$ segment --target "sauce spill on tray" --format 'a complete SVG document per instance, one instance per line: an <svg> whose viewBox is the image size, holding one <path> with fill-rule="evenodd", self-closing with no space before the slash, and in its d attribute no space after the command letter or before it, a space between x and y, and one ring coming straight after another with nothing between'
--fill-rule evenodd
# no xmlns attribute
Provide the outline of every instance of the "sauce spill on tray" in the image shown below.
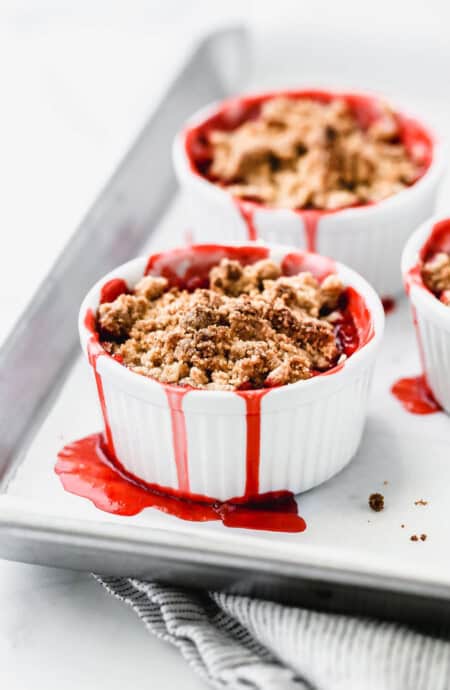
<svg viewBox="0 0 450 690"><path fill-rule="evenodd" d="M103 434L97 433L68 444L59 452L55 469L65 489L69 492L88 499L98 508L106 512L126 516L136 515L146 508L155 508L184 520L200 522L221 520L226 527L285 532L303 532L306 528L306 523L298 513L297 504L293 493L285 491L262 494L247 502L240 499L222 502L200 496L184 498L170 490L155 486L146 486L115 465L108 457Z"/></svg>
<svg viewBox="0 0 450 690"><path fill-rule="evenodd" d="M427 384L425 376L422 374L419 376L401 379L394 384L391 389L392 394L398 399L406 410L411 413L424 415L439 412L441 408L433 396Z"/></svg>

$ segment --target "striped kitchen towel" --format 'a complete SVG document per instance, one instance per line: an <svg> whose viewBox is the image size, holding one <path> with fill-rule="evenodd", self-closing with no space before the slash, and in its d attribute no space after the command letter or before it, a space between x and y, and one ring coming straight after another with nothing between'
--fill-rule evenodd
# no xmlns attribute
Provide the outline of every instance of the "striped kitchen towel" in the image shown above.
<svg viewBox="0 0 450 690"><path fill-rule="evenodd" d="M346 616L321 613L240 596L218 593L195 594L190 591L129 578L96 577L108 591L131 606L150 632L176 646L191 666L215 688L252 690L450 690L450 642L423 635L405 626Z"/></svg>

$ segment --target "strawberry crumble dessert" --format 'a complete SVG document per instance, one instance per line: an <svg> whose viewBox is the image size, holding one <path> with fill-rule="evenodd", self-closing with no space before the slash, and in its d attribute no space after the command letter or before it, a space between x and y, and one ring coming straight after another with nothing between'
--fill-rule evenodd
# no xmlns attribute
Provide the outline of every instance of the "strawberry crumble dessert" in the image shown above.
<svg viewBox="0 0 450 690"><path fill-rule="evenodd" d="M422 279L427 288L445 305L450 306L450 254L444 251L439 251L423 263L421 270Z"/></svg>
<svg viewBox="0 0 450 690"><path fill-rule="evenodd" d="M346 357L346 350L338 335L346 296L344 286L335 274L328 275L320 283L309 271L284 277L279 264L267 258L245 267L238 261L224 258L209 271L209 284L207 288L190 291L170 286L166 278L149 275L142 278L133 290L99 306L97 314L97 328L103 348L133 371L165 383L211 390L239 390L277 386L296 382L332 368Z"/></svg>
<svg viewBox="0 0 450 690"><path fill-rule="evenodd" d="M306 97L298 98L280 96L264 101L256 114L232 129L212 128L206 135L207 160L204 172L210 180L224 186L236 197L256 201L275 208L332 210L380 201L412 185L423 173L423 166L406 147L402 140L399 117L387 106L380 104L380 112L376 118L362 126L349 104L342 98L336 98L328 102Z"/></svg>

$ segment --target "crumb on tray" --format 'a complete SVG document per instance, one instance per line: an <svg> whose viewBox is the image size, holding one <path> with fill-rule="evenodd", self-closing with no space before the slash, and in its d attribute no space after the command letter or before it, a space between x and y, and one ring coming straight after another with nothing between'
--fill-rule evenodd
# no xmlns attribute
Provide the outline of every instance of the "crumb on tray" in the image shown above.
<svg viewBox="0 0 450 690"><path fill-rule="evenodd" d="M369 505L372 510L376 512L381 512L384 508L384 497L381 493L375 492L377 493L372 493L369 497Z"/></svg>

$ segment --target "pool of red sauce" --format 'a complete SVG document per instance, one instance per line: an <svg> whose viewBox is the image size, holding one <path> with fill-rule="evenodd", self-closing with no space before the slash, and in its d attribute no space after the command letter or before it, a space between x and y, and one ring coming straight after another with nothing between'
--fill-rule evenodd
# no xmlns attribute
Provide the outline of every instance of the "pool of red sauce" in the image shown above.
<svg viewBox="0 0 450 690"><path fill-rule="evenodd" d="M441 408L434 398L428 386L425 375L422 374L418 376L403 378L394 383L391 389L392 393L401 403L406 410L414 414L426 415L440 411Z"/></svg>
<svg viewBox="0 0 450 690"><path fill-rule="evenodd" d="M441 411L442 409L438 402L434 399L426 378L424 364L423 348L417 323L415 308L412 308L413 321L416 333L423 373L415 377L403 378L393 384L391 391L407 411L416 414L429 414ZM408 293L413 284L432 294L422 280L421 271L421 265L439 251L450 252L450 219L445 219L435 224L427 240L419 252L419 261L409 271L406 277L405 286Z"/></svg>
<svg viewBox="0 0 450 690"><path fill-rule="evenodd" d="M259 115L261 106L264 102L278 96L293 98L309 98L324 103L328 103L337 98L345 100L353 111L361 128L366 129L381 116L380 102L377 98L366 95L353 93L340 93L321 90L297 90L293 91L274 92L238 98L224 102L219 110L199 124L187 130L185 134L185 149L193 172L213 182L220 183L208 174L211 161L211 152L208 143L208 134L214 130L231 131L247 121L257 119ZM421 124L409 117L396 113L401 133L401 139L410 155L421 162L421 169L417 179L423 176L431 165L433 152L433 142L431 136ZM317 209L299 209L295 211L302 220L302 230L304 234L304 243L307 251L316 252L318 247L318 230L320 220L323 216L341 211L346 209L321 210ZM266 207L261 203L251 199L232 198L246 226L248 240L258 239L258 234L254 218L255 212Z"/></svg>
<svg viewBox="0 0 450 690"><path fill-rule="evenodd" d="M261 401L271 388L234 391L245 402L247 426L246 461L246 479L244 495L224 502L205 496L192 494L190 490L185 419L182 406L183 398L192 388L161 384L165 389L171 414L173 445L178 481L178 489L146 484L126 471L116 454L101 380L96 364L100 356L109 357L100 344L94 313L90 309L86 315L85 324L91 334L88 349L90 362L94 372L106 431L67 444L58 455L55 470L67 491L89 499L101 510L122 515L134 515L148 507L153 507L185 520L198 521L220 520L228 527L290 532L302 532L306 527L305 521L298 514L296 500L291 492L283 491L260 494L259 489L259 471L261 416ZM225 247L214 245L201 245L181 248L151 256L144 273L167 277L171 285L191 290L201 287L208 287L208 271L224 257L237 259L244 264L250 264L269 255L267 248L255 245L247 247ZM336 333L343 353L349 356L373 338L373 325L364 299L350 286L345 292L341 307L342 318L336 325ZM284 275L293 275L303 270L312 271L320 281L335 270L334 262L321 256L299 252L285 255L281 265ZM101 302L111 301L129 290L126 281L114 278L101 288ZM317 375L330 375L342 369L343 362L332 369Z"/></svg>

